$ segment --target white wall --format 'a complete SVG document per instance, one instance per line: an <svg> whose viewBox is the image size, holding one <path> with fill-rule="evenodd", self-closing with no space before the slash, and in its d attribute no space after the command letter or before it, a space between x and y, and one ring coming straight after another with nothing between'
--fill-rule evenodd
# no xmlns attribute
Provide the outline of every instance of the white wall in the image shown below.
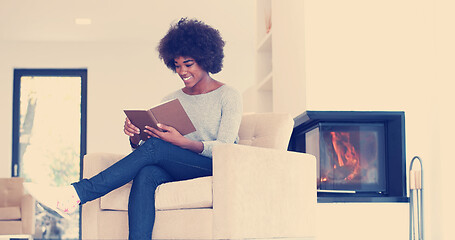
<svg viewBox="0 0 455 240"><path fill-rule="evenodd" d="M427 209L430 214L429 219L426 219L429 224L429 239L445 239L443 240L455 239L455 234L453 230L453 216L455 216L455 207L453 203L454 194L452 189L455 164L453 155L454 143L453 136L455 136L454 117L453 113L455 100L455 96L453 92L455 76L454 68L455 64L455 32L450 30L455 26L455 17L453 13L455 9L455 2L450 0L439 0L434 2L431 10L433 13L433 26L435 57L435 71L434 78L429 80L433 90L426 99L431 98L430 117L428 118L432 118L430 143L431 155L427 160L427 165L431 165L429 172L423 177L430 181L424 182L429 191L425 192L425 197Z"/></svg>
<svg viewBox="0 0 455 240"><path fill-rule="evenodd" d="M171 22L184 16L195 17L219 29L226 43L225 51L224 70L213 77L232 86L241 92L254 82L254 46L255 35L254 8L254 1L236 1L229 4L222 4L219 9L206 9L204 4L199 1L199 5L188 7L189 3L177 4L173 9L163 9L163 17L162 26L158 29L146 29L155 32L153 39L149 41L124 42L120 41L86 42L66 42L54 41L26 42L0 41L0 101L2 114L0 120L0 125L5 127L0 137L0 177L9 177L11 173L12 129L12 108L13 74L14 68L88 68L88 107L87 152L111 152L126 153L130 151L127 138L123 133L124 108L145 108L157 104L165 94L182 87L181 80L159 60L156 48L159 40L165 33ZM226 16L237 16L227 21ZM197 11L184 12L189 9L197 9Z"/></svg>
<svg viewBox="0 0 455 240"><path fill-rule="evenodd" d="M406 111L406 152L408 164L412 157L418 155L423 159L424 169L424 205L425 239L453 239L453 234L449 226L454 212L449 196L451 192L451 170L454 164L449 155L451 145L454 141L449 138L450 128L454 98L448 85L454 78L454 35L453 30L455 19L453 13L455 6L451 1L408 0L364 1L358 0L305 1L303 16L305 41L306 101L308 110L361 110ZM379 204L375 203L357 204L319 204L319 239L408 239L409 225L408 205L400 203Z"/></svg>

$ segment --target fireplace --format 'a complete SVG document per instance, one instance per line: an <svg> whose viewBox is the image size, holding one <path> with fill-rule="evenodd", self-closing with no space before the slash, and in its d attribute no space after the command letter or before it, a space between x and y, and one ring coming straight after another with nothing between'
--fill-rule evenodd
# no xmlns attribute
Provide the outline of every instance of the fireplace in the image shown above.
<svg viewBox="0 0 455 240"><path fill-rule="evenodd" d="M318 202L408 202L406 191L405 135L404 128L404 112L363 112L341 111L307 111L295 118L295 124L289 147L290 151L304 152L316 156L317 162L317 178Z"/></svg>

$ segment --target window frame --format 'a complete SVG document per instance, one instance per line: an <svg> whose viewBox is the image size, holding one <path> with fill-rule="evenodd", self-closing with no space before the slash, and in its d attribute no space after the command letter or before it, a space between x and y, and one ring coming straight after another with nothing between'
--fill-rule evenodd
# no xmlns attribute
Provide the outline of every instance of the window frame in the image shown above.
<svg viewBox="0 0 455 240"><path fill-rule="evenodd" d="M87 69L25 69L19 68L14 70L13 94L12 139L12 154L11 177L18 177L20 170L19 158L20 122L20 110L21 78L24 76L34 76L63 77L81 77L81 119L80 126L81 124L80 143L80 174L79 179L82 179L83 173L83 158L86 153L87 139Z"/></svg>

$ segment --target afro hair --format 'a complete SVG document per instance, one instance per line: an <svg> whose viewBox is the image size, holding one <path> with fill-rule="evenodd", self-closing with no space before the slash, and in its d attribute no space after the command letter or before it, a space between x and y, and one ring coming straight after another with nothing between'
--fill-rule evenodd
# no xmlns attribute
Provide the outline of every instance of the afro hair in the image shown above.
<svg viewBox="0 0 455 240"><path fill-rule="evenodd" d="M174 61L175 58L182 57L189 57L194 58L198 65L204 70L214 74L220 72L223 66L223 60L224 56L223 49L225 44L218 30L200 21L193 19L181 18L177 24L171 26L168 32L161 40L157 49L160 57L169 69L176 71Z"/></svg>

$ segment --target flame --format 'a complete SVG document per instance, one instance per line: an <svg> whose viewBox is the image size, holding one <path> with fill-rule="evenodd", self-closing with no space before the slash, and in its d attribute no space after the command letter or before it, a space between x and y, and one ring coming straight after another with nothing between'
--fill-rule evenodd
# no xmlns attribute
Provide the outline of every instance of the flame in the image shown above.
<svg viewBox="0 0 455 240"><path fill-rule="evenodd" d="M348 167L352 169L351 173L345 177L345 180L351 180L355 178L359 174L360 170L360 166L359 155L356 150L354 146L351 142L351 136L349 132L330 132L332 139L333 148L334 148L336 156L336 164L334 165L334 169L337 169L337 163L339 167Z"/></svg>

